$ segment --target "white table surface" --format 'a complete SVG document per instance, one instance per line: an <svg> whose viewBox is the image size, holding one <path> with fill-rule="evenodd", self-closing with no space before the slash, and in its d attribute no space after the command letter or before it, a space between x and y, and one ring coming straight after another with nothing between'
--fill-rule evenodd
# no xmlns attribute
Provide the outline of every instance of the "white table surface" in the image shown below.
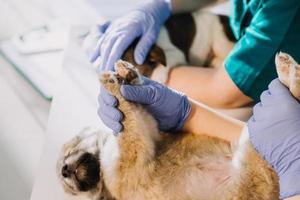
<svg viewBox="0 0 300 200"><path fill-rule="evenodd" d="M106 128L102 124L97 115L97 98L99 87L98 77L94 69L92 68L79 45L77 40L73 36L65 52L65 57L63 63L62 75L57 83L57 90L54 97L50 113L45 145L36 179L32 193L31 200L53 200L76 199L64 193L61 186L58 181L56 174L56 164L62 145L78 133L82 129L87 126ZM75 36L79 29L71 29L71 35Z"/></svg>

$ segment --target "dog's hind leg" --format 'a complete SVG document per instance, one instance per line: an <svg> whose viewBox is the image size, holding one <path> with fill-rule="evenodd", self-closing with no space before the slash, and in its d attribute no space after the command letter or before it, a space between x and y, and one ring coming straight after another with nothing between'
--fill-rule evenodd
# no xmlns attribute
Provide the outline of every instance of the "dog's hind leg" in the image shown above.
<svg viewBox="0 0 300 200"><path fill-rule="evenodd" d="M278 75L281 82L288 87L293 95L299 100L300 100L300 66L290 55L281 52L276 55L275 61Z"/></svg>

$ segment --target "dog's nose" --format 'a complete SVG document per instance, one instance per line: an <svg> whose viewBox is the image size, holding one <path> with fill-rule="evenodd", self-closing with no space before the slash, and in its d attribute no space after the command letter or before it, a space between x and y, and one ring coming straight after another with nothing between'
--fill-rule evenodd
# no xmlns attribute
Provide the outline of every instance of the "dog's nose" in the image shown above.
<svg viewBox="0 0 300 200"><path fill-rule="evenodd" d="M64 178L67 178L71 176L72 172L73 171L69 169L68 165L64 165L62 169L62 174Z"/></svg>

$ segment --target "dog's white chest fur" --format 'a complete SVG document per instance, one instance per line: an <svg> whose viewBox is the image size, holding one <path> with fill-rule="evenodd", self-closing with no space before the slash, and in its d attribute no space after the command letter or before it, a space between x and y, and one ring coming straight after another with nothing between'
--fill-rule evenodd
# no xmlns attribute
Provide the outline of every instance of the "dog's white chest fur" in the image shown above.
<svg viewBox="0 0 300 200"><path fill-rule="evenodd" d="M101 150L100 157L102 170L105 177L105 182L108 187L112 185L115 179L115 168L117 164L120 157L120 154L118 142L118 138L116 137L112 134L107 134Z"/></svg>
<svg viewBox="0 0 300 200"><path fill-rule="evenodd" d="M249 126L245 125L242 131L241 136L239 140L238 147L234 154L232 161L232 165L237 169L240 169L241 167L242 160L244 159L247 149L247 148L249 141L249 134L248 127Z"/></svg>

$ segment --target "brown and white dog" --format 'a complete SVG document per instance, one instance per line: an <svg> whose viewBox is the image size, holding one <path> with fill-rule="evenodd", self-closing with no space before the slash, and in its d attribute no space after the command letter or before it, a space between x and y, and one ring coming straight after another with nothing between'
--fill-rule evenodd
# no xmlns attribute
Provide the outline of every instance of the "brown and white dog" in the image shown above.
<svg viewBox="0 0 300 200"><path fill-rule="evenodd" d="M164 83L167 81L170 69L179 65L183 65L187 64L195 66L210 67L221 67L224 60L235 44L235 39L229 25L229 20L227 16L217 15L207 11L200 10L195 12L175 15L168 19L164 27L162 27L156 44L151 48L147 57L142 65L137 65L134 60L133 52L137 41L134 41L124 53L122 59L135 65L139 70L141 74L159 82ZM98 34L98 29L95 29L95 38ZM100 58L96 63L98 67ZM90 37L94 37L92 33ZM89 46L89 42L85 46Z"/></svg>
<svg viewBox="0 0 300 200"><path fill-rule="evenodd" d="M170 69L179 65L183 65L187 64L195 66L210 67L221 67L224 60L231 50L236 42L229 25L229 20L227 16L213 14L208 11L201 10L191 13L185 13L172 16L161 30L157 41L150 51L149 56L146 61L142 66L136 65L133 58L133 51L134 45L131 46L125 53L122 58L124 60L134 64L141 72L141 74L148 76L152 79L164 83L167 81ZM151 75L144 74L142 69L147 68L151 71ZM146 63L150 60L156 63L156 67L150 66Z"/></svg>
<svg viewBox="0 0 300 200"><path fill-rule="evenodd" d="M76 195L82 195L94 200L106 199L135 200L225 200L233 199L270 200L279 199L278 177L266 161L261 158L249 142L247 127L245 127L237 147L232 146L229 142L215 137L190 133L166 134L160 134L155 120L142 106L125 100L120 93L119 89L121 84L141 84L142 80L137 69L127 62L119 61L116 65L117 72L107 72L101 75L100 80L104 87L119 100L119 109L123 112L125 117L123 121L124 128L118 137L100 130L95 131L86 130L64 145L60 158L57 164L57 174L66 192ZM300 100L300 66L287 54L279 53L276 57L276 65L280 80L289 88L294 96Z"/></svg>

